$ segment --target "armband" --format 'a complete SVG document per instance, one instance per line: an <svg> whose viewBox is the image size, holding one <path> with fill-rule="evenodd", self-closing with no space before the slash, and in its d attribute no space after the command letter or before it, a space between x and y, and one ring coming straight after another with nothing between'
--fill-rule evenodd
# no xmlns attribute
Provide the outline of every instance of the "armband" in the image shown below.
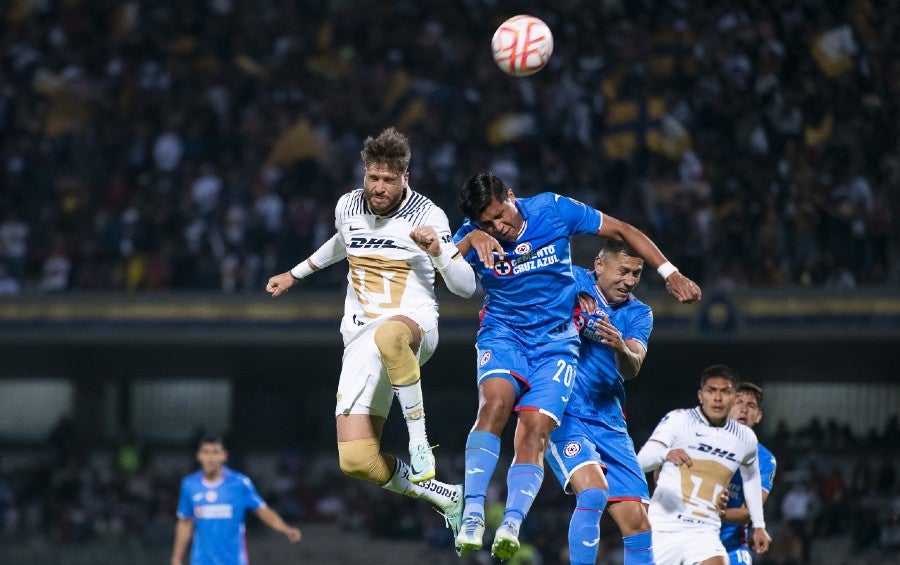
<svg viewBox="0 0 900 565"><path fill-rule="evenodd" d="M296 283L297 282L314 272L314 271L309 265L307 260L305 260L299 263L289 271L290 274Z"/></svg>
<svg viewBox="0 0 900 565"><path fill-rule="evenodd" d="M667 261L658 267L657 271L664 280L668 278L672 274L678 270L671 262Z"/></svg>

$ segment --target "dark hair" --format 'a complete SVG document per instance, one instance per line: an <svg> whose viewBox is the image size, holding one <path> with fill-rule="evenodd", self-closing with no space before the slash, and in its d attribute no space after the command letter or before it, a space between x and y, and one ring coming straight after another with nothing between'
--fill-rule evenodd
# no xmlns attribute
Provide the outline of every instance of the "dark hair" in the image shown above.
<svg viewBox="0 0 900 565"><path fill-rule="evenodd" d="M376 138L369 136L364 142L361 157L364 165L368 166L372 164L383 164L394 173L401 174L407 172L411 158L411 151L408 138L393 127L385 128Z"/></svg>
<svg viewBox="0 0 900 565"><path fill-rule="evenodd" d="M224 449L225 444L223 436L216 434L204 434L198 439L196 447L199 450L203 444L221 444Z"/></svg>
<svg viewBox="0 0 900 565"><path fill-rule="evenodd" d="M490 173L477 173L467 180L460 191L458 199L458 207L463 216L473 221L495 200L501 202L506 201L508 188L500 178Z"/></svg>
<svg viewBox="0 0 900 565"><path fill-rule="evenodd" d="M741 381L737 372L729 366L722 364L713 364L702 371L700 381L700 388L702 389L710 378L723 378L729 380L734 387L737 388Z"/></svg>
<svg viewBox="0 0 900 565"><path fill-rule="evenodd" d="M608 238L603 237L601 240L597 255L598 257L604 254L604 253L617 254L621 253L627 256L643 259L629 244L623 240Z"/></svg>
<svg viewBox="0 0 900 565"><path fill-rule="evenodd" d="M753 394L756 399L758 407L761 409L763 404L763 391L761 387L754 383L745 381L738 384L737 387L737 393L742 393Z"/></svg>

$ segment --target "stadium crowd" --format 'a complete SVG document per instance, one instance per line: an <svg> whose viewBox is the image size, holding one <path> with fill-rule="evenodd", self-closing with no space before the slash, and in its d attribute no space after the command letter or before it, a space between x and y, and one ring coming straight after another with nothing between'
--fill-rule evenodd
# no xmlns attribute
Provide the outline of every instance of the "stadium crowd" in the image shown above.
<svg viewBox="0 0 900 565"><path fill-rule="evenodd" d="M165 0L11 2L0 24L0 292L127 291L213 290L260 293L266 276L294 263L331 234L333 205L340 194L359 184L358 141L394 124L414 143L411 184L444 207L458 226L455 195L463 180L477 170L491 170L527 195L524 187L567 193L642 228L654 239L665 242L671 260L712 290L789 285L843 288L898 283L897 218L900 195L898 19L898 0L736 2L691 0L561 1L543 11L513 0L291 2L278 0L181 2ZM553 29L556 49L547 68L528 80L505 77L492 63L488 48L493 30L504 18L533 8ZM343 274L334 272L309 284L337 286Z"/></svg>
<svg viewBox="0 0 900 565"><path fill-rule="evenodd" d="M0 544L8 548L48 541L73 549L91 542L130 543L149 548L170 548L181 475L195 466L191 448L149 447L127 436L118 445L100 449L75 433L71 422L63 420L28 465L0 460ZM759 439L779 456L779 468L766 512L774 547L757 562L783 565L813 563L884 563L900 555L900 439L897 417L862 438L853 434L845 424L812 422L796 431L781 425ZM456 562L451 536L439 514L411 499L392 496L373 485L349 481L335 469L331 453L310 453L294 448L266 457L233 448L230 465L250 475L261 493L284 519L298 525L331 524L344 533L389 540L422 540L435 549L435 559L446 553L449 562ZM535 563L567 563L567 519L575 499L545 484L523 529L524 556L532 555ZM614 522L604 513L599 564L613 565L621 554L621 541ZM505 497L501 479L488 489L487 526L499 526ZM462 455L441 461L441 468L462 475ZM472 564L491 563L486 550L462 562ZM252 519L251 534L264 528ZM847 561L852 555L865 560Z"/></svg>

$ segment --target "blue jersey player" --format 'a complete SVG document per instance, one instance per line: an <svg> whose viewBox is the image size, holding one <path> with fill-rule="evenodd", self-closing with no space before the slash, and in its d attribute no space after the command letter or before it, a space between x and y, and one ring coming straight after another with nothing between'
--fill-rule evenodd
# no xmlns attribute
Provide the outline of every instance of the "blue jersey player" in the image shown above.
<svg viewBox="0 0 900 565"><path fill-rule="evenodd" d="M747 526L750 520L748 510L744 502L741 474L736 472L727 490L727 504L722 515L722 522L720 538L726 550L731 565L751 565L753 562L748 545L747 534ZM750 382L743 382L738 385L735 402L729 415L733 419L752 428L762 420L763 390L757 385ZM776 459L767 448L758 444L758 457L762 490L762 500L764 504L772 488L776 469Z"/></svg>
<svg viewBox="0 0 900 565"><path fill-rule="evenodd" d="M248 477L229 468L225 464L228 455L220 436L205 436L200 440L196 457L201 466L200 470L189 475L182 480L177 513L178 520L170 565L182 565L185 552L191 545L190 560L191 565L248 565L245 539L244 515L247 510L254 511L263 523L286 536L290 542L295 543L302 539L300 530L285 523L278 514L267 506Z"/></svg>
<svg viewBox="0 0 900 565"><path fill-rule="evenodd" d="M464 516L455 545L460 556L481 549L484 530L484 502L487 488L499 458L501 434L512 412L518 415L514 441L514 459L508 471L506 509L492 546L492 555L506 560L519 550L518 531L543 480L543 460L550 432L559 424L574 383L578 359L579 337L571 316L577 296L568 240L575 234L592 234L625 241L666 279L668 292L683 303L701 299L700 288L671 265L651 240L634 227L569 198L548 192L529 198L517 198L501 179L489 173L478 173L463 185L459 198L460 211L467 219L453 239L477 274L486 295L476 346L476 356L479 403L476 421L467 438L465 458Z"/></svg>
<svg viewBox="0 0 900 565"><path fill-rule="evenodd" d="M645 476L637 460L633 442L626 429L624 380L636 377L646 356L653 320L651 309L631 293L640 281L644 261L622 242L607 239L598 251L593 272L574 266L581 305L580 310L581 343L577 377L560 426L551 433L546 458L548 463L565 491L576 495L576 506L571 518L568 532L570 563L575 564L592 564L596 562L600 536L600 517L607 502L610 514L619 526L624 542L624 565L653 564L650 522L644 505L649 502L649 491Z"/></svg>

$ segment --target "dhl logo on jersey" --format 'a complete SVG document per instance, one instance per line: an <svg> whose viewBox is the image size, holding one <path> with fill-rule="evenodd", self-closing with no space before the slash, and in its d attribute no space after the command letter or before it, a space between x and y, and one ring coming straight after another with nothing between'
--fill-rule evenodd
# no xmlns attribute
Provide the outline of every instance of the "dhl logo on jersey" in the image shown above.
<svg viewBox="0 0 900 565"><path fill-rule="evenodd" d="M396 245L393 239L381 238L351 237L348 248L359 249L373 249L377 248L384 249L403 249Z"/></svg>
<svg viewBox="0 0 900 565"><path fill-rule="evenodd" d="M701 443L690 447L704 453L707 453L713 456L722 458L730 461L737 462L736 454L732 452Z"/></svg>

